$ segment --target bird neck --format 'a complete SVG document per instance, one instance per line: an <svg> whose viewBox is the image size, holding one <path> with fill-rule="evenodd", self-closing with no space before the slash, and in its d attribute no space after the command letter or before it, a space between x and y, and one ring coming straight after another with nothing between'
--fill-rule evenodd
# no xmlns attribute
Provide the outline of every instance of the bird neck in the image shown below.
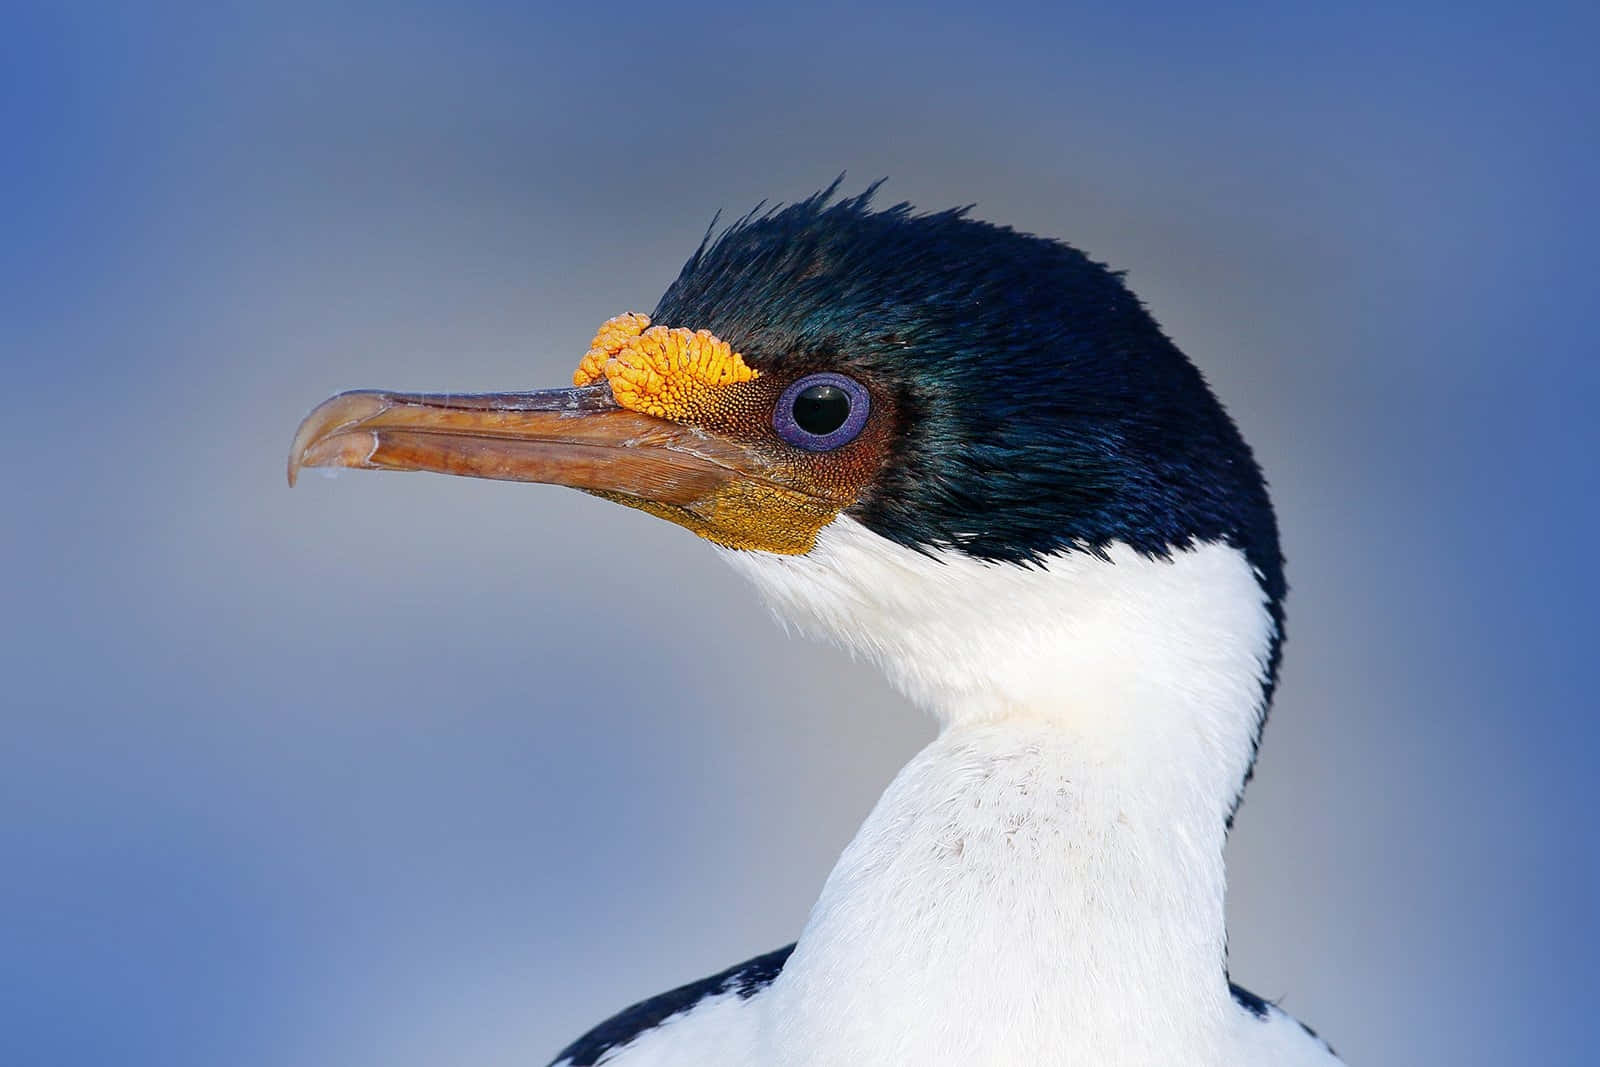
<svg viewBox="0 0 1600 1067"><path fill-rule="evenodd" d="M1225 969L1225 825L1253 755L1275 629L1270 604L1243 552L1223 544L1197 544L1158 560L1114 544L1103 557L1074 552L1035 568L986 563L955 554L930 556L902 548L844 518L830 525L805 557L733 555L785 618L878 661L894 683L940 719L941 734L896 777L831 874L793 957L773 990L773 1019L789 1036L794 1062L1216 1063L1230 1014Z"/></svg>
<svg viewBox="0 0 1600 1067"><path fill-rule="evenodd" d="M1170 802L1194 806L1223 824L1232 811L1250 766L1262 720L1276 627L1269 598L1243 550L1218 542L1197 543L1158 559L1114 543L1099 554L1072 551L1029 566L981 561L957 552L926 552L900 546L843 515L821 531L814 549L803 557L727 551L729 562L752 579L782 619L879 664L893 684L936 716L945 730L986 723L1035 721L1053 724L1085 755L1109 767L1121 766Z"/></svg>
<svg viewBox="0 0 1600 1067"><path fill-rule="evenodd" d="M1225 1046L1230 1003L1225 970L1223 827L1220 817L1143 780L1134 767L1107 762L1070 729L1041 718L949 726L897 776L833 870L789 962L771 992L772 1043L791 1066L844 1063L991 1064L1214 1064Z"/></svg>

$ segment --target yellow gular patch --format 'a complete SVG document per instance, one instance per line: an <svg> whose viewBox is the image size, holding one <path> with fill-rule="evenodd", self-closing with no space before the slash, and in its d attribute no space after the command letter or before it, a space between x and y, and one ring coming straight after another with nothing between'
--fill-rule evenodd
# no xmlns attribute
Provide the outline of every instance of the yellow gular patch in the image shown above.
<svg viewBox="0 0 1600 1067"><path fill-rule="evenodd" d="M603 323L572 379L580 387L607 380L619 405L651 416L688 423L712 408L715 387L751 381L760 375L727 345L707 331L651 326L649 317L629 312Z"/></svg>

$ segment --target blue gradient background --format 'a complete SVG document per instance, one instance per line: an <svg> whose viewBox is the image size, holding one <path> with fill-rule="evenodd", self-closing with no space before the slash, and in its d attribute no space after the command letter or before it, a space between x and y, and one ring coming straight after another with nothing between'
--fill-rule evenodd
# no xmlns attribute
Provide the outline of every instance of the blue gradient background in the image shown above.
<svg viewBox="0 0 1600 1067"><path fill-rule="evenodd" d="M327 393L355 386L464 390L561 384L601 319L652 304L717 211L805 195L848 167L850 188L889 174L886 194L1067 238L1121 269L1229 403L1275 484L1293 585L1285 678L1260 767L1231 842L1231 948L1236 977L1311 1021L1355 1064L1572 1063L1593 1060L1597 871L1592 803L1596 491L1596 19L1592 5L1420 5L1406 12L1149 5L722 6L695 1L655 6L206 4L5 6L0 12L0 347L7 387L0 632L0 1062L15 1065L534 1065L622 1004L792 939L832 861L886 781L932 730L867 668L785 637L712 553L680 529L562 490L423 477L352 475L283 488L284 451L299 416Z"/></svg>

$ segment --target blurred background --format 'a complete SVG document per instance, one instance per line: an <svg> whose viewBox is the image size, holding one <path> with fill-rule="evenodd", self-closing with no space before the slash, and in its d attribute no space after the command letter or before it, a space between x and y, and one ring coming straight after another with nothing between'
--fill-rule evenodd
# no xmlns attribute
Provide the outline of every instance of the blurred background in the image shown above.
<svg viewBox="0 0 1600 1067"><path fill-rule="evenodd" d="M792 940L834 859L887 781L933 730L868 668L786 637L712 552L681 529L565 490L419 476L355 474L284 488L286 445L307 408L345 387L471 390L561 385L603 318L653 304L716 213L805 196L847 170L847 192L888 175L881 201L947 207L1070 241L1119 268L1210 378L1254 445L1275 488L1293 584L1285 675L1256 776L1230 844L1233 974L1317 1027L1352 1064L1574 1063L1592 1060L1598 878L1592 799L1596 488L1596 15L1593 5L1414 5L1407 11L1205 5L722 5L268 4L7 4L0 13L0 347L7 389L0 536L0 1061L7 1064L534 1065L622 1005Z"/></svg>

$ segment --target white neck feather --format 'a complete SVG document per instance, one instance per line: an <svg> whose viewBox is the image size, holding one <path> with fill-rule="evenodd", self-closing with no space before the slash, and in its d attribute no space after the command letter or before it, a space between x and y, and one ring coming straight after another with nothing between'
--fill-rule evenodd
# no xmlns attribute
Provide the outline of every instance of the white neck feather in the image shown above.
<svg viewBox="0 0 1600 1067"><path fill-rule="evenodd" d="M930 556L893 544L843 516L824 529L813 552L797 558L729 551L730 562L753 579L783 618L877 661L897 686L941 719L941 735L897 776L831 874L793 957L772 989L769 1038L782 1063L1140 1064L1221 1062L1231 1006L1224 973L1224 822L1249 764L1273 627L1266 599L1242 551L1206 543L1159 561L1115 545L1104 558L1073 552L1038 568L984 563L954 552Z"/></svg>

